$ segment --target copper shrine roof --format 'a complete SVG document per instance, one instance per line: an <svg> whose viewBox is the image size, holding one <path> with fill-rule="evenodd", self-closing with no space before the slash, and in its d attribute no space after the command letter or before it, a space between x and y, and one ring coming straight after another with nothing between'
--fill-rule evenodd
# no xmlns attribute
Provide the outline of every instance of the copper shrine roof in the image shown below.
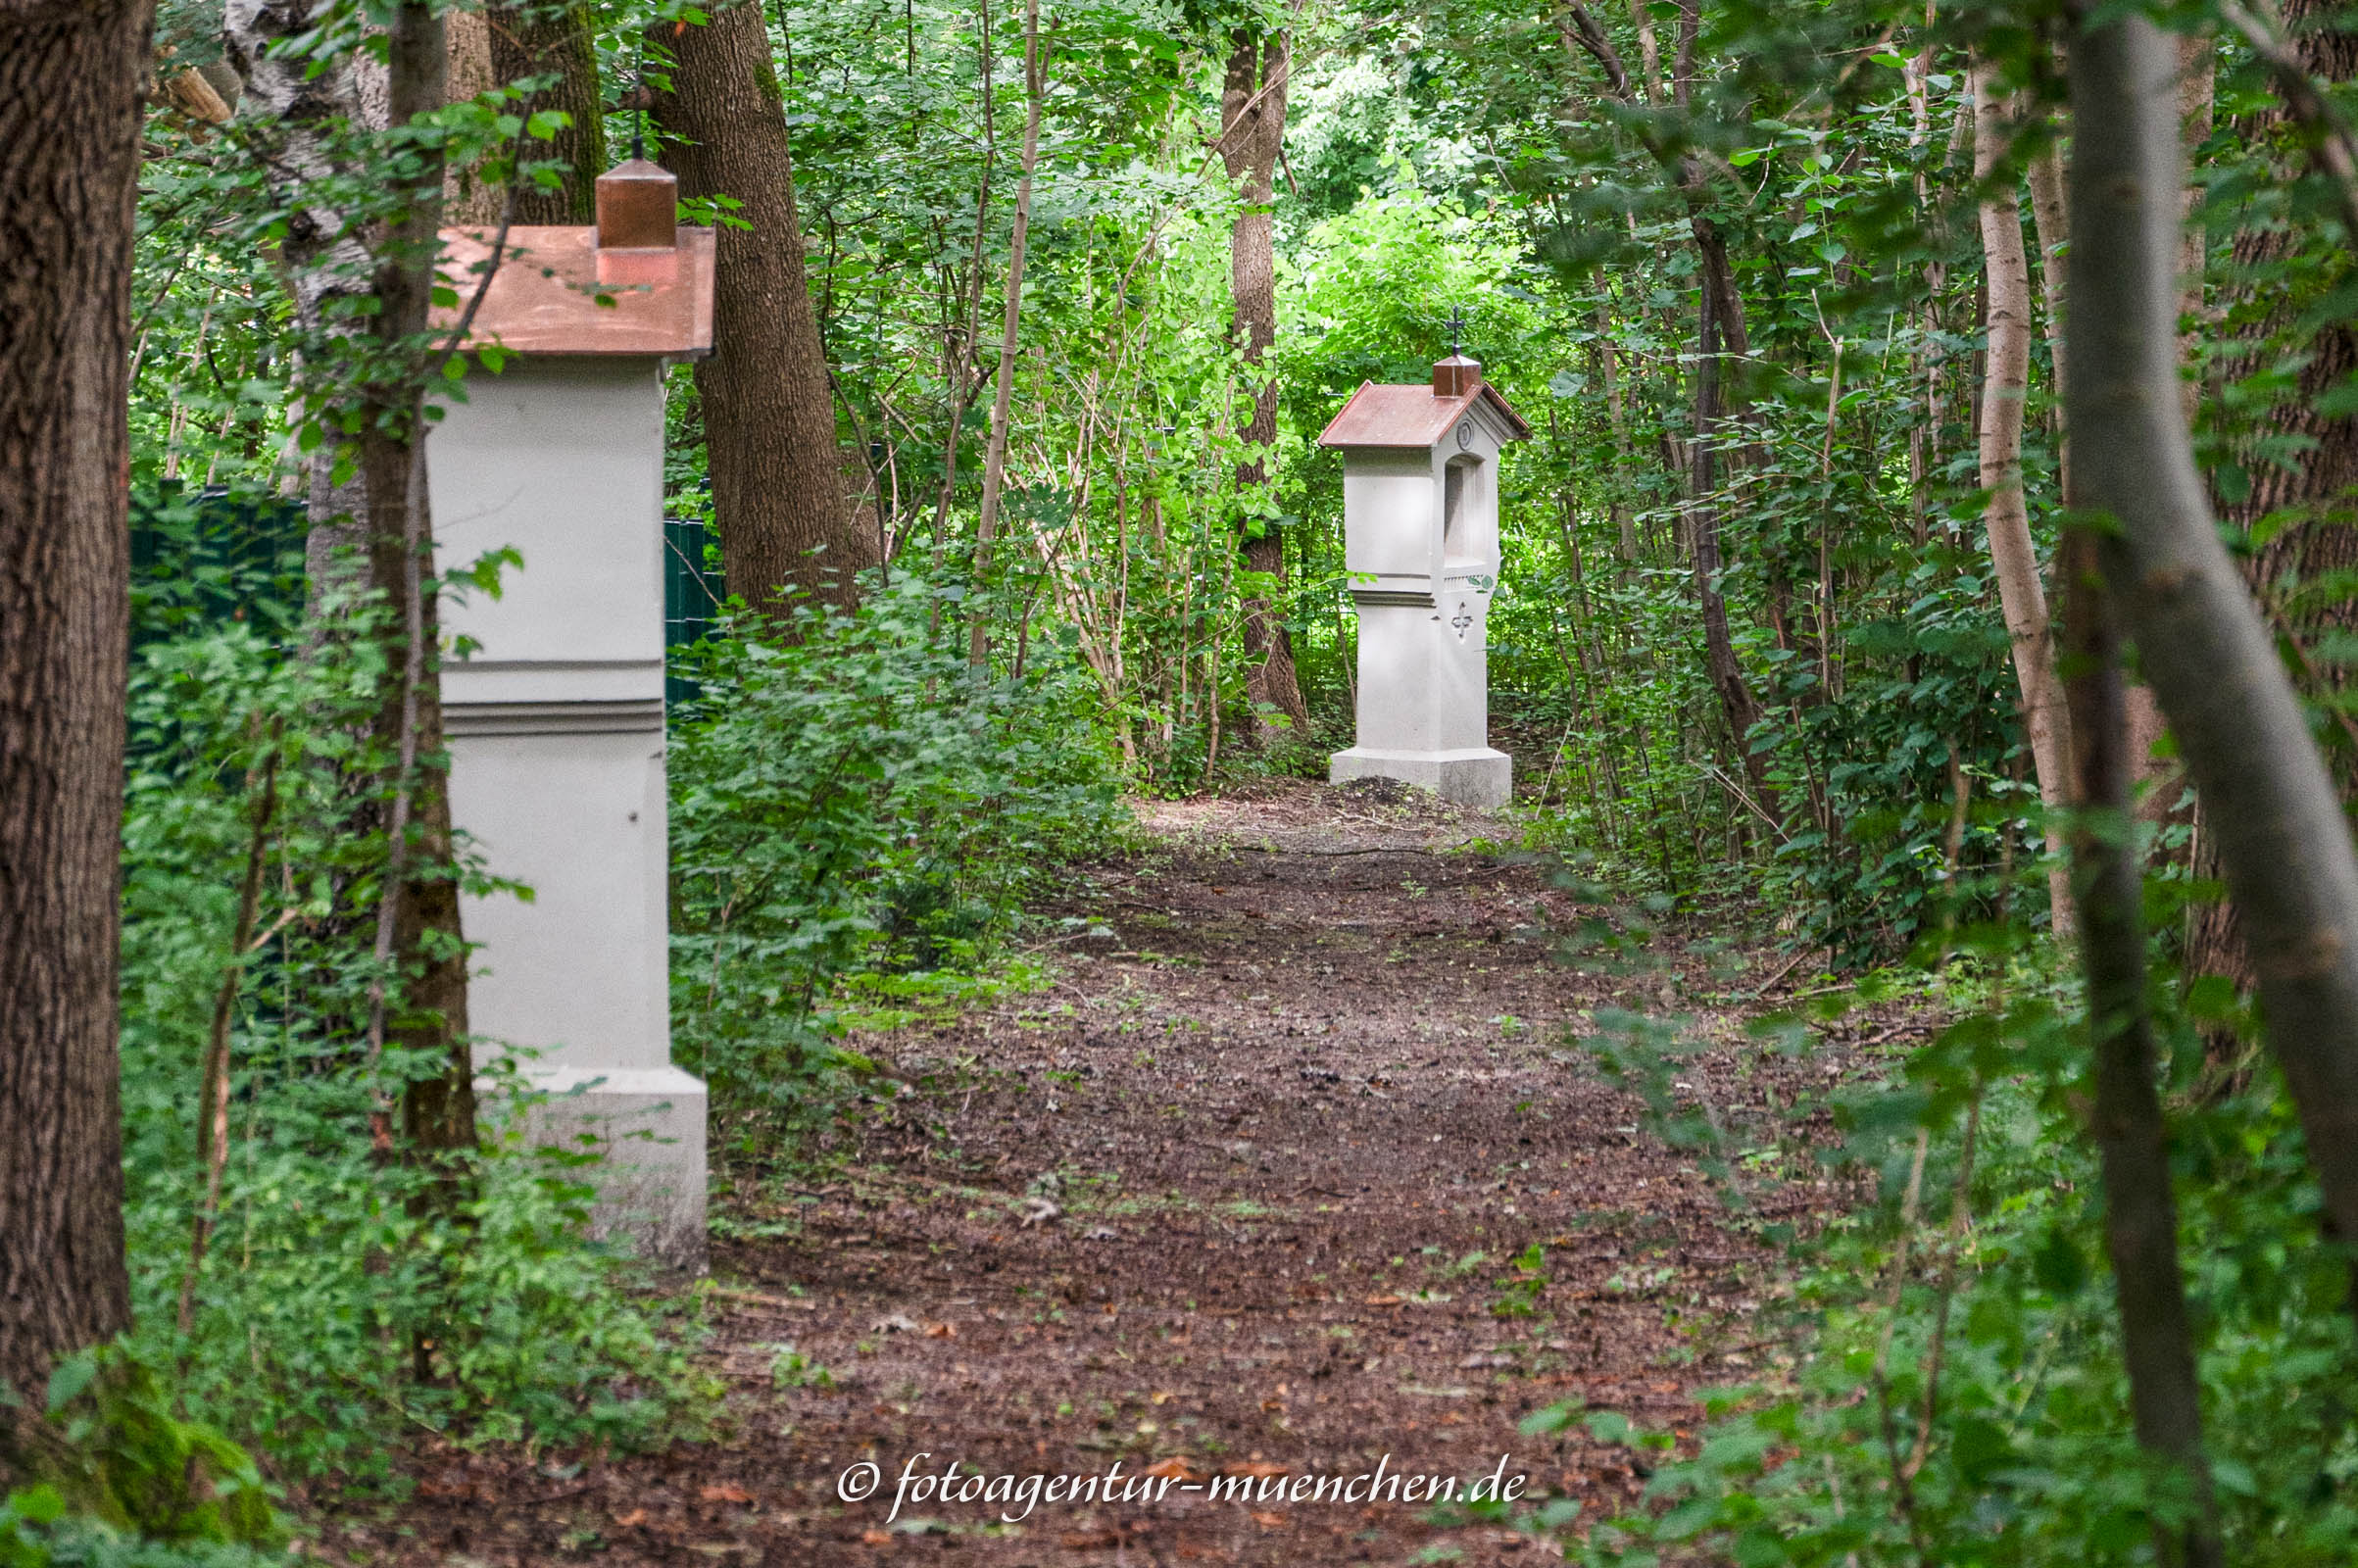
<svg viewBox="0 0 2358 1568"><path fill-rule="evenodd" d="M1439 395L1431 384L1381 384L1364 381L1317 439L1320 446L1330 448L1371 448L1425 449L1437 444L1476 402L1487 404L1509 427L1512 439L1529 439L1532 430L1489 382L1477 380L1470 391L1454 396Z"/></svg>
<svg viewBox="0 0 2358 1568"><path fill-rule="evenodd" d="M712 229L681 226L675 249L599 249L591 225L515 225L464 347L472 349L494 344L518 354L701 356L712 349L714 239ZM460 297L459 306L438 308L431 315L435 329L454 329L478 285L494 230L444 229L443 278Z"/></svg>

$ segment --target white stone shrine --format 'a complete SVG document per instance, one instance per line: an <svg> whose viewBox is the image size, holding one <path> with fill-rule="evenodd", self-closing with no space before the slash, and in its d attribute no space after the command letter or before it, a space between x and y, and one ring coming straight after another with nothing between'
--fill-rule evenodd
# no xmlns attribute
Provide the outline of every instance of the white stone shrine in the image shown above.
<svg viewBox="0 0 2358 1568"><path fill-rule="evenodd" d="M1470 359L1454 354L1435 365L1431 385L1362 384L1318 439L1321 446L1342 451L1345 472L1346 568L1359 627L1355 744L1330 759L1330 782L1380 776L1414 784L1458 804L1481 808L1504 806L1511 792L1511 758L1488 745L1486 618L1499 571L1498 463L1505 443L1529 438L1531 431Z"/></svg>
<svg viewBox="0 0 2358 1568"><path fill-rule="evenodd" d="M453 815L494 874L531 887L530 901L508 895L464 900L463 928L479 949L469 994L470 1027L480 1038L536 1051L525 1076L551 1097L531 1113L536 1141L599 1149L597 1226L674 1265L701 1266L705 1249L707 1091L669 1058L663 531L666 365L712 348L712 231L677 228L673 176L652 164L633 160L598 180L598 226L516 226L465 345L507 351L496 374L478 356L429 440L429 489L437 550L444 567L512 546L523 561L504 573L501 594L444 603L446 641L475 645L443 663L442 686ZM446 271L463 300L475 292L489 238L470 230L447 230Z"/></svg>

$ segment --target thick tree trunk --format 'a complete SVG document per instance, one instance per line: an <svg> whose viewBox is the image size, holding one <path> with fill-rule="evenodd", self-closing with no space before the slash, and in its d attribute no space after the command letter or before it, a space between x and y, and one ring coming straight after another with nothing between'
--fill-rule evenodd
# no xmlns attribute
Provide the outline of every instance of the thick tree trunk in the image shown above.
<svg viewBox="0 0 2358 1568"><path fill-rule="evenodd" d="M2183 1471L2192 1494L2191 1520L2180 1531L2155 1530L2160 1560L2174 1568L2217 1568L2224 1561L2202 1431L2194 1352L2181 1266L2167 1129L2157 1087L2157 1052L2147 1004L2141 862L2137 851L2133 800L2135 767L2118 627L2092 533L2075 529L2064 544L2076 803L2069 836L2094 1063L2093 1130L2100 1156L2108 1254L2114 1270L2135 1427L2139 1443Z"/></svg>
<svg viewBox="0 0 2358 1568"><path fill-rule="evenodd" d="M58 1356L110 1338L128 1324L118 1070L118 891L127 635L127 375L133 210L153 0L0 9L0 1382L37 1411L48 1370Z"/></svg>
<svg viewBox="0 0 2358 1568"><path fill-rule="evenodd" d="M2231 380L2248 374L2291 347L2304 354L2294 372L2294 387L2237 456L2251 485L2247 494L2220 505L2224 518L2247 530L2267 516L2289 519L2244 560L2244 569L2276 627L2306 648L2322 636L2358 631L2358 600L2346 593L2301 588L2358 568L2358 415L2320 413L2320 398L2358 370L2358 324L2337 317L2288 345L2301 305L2253 301L2230 314L2248 351L2225 371ZM2292 0L2282 8L2293 47L2312 74L2336 83L2358 78L2358 31L2314 24L2338 9L2320 0ZM2198 906L2188 923L2188 970L2226 975L2248 987L2255 977L2242 946L2236 906L2229 902ZM2262 276L2301 241L2298 235L2277 224L2240 233L2234 243L2235 273ZM2196 811L2195 869L2204 877L2220 876L2216 809L2205 798ZM2302 673L2310 697L2332 696L2347 686L2347 668L2340 662L2314 662ZM2243 141L2257 145L2284 133L2288 116L2274 108L2238 125ZM2336 748L2332 768L2345 807L2358 798L2358 750ZM2290 464L2254 448L2298 449Z"/></svg>
<svg viewBox="0 0 2358 1568"><path fill-rule="evenodd" d="M1222 101L1220 147L1230 177L1242 181L1231 245L1234 332L1248 365L1258 372L1275 338L1273 223L1274 172L1284 134L1290 60L1287 34L1245 27L1232 34ZM1254 740L1267 741L1280 731L1268 714L1281 714L1300 735L1309 722L1288 636L1267 593L1257 590L1247 594L1243 607L1247 689ZM1237 479L1247 505L1243 549L1248 568L1283 591L1285 570L1282 537L1265 495L1267 461L1257 454L1239 467ZM1244 436L1251 446L1265 450L1275 441L1278 389L1272 379L1254 388L1253 411Z"/></svg>
<svg viewBox="0 0 2358 1568"><path fill-rule="evenodd" d="M2056 669L2051 620L2029 518L2020 464L2032 331L2030 276L2013 175L2001 168L2017 125L2009 105L1996 94L1994 68L1978 61L1974 68L1976 179L1984 185L1980 206L1980 225L1987 270L1987 354L1979 435L1980 481L1987 494L1985 520L1990 553L2009 637L2026 729L2044 810L2052 921L2057 936L2068 936L2072 926L2070 876L2063 855L2061 810L2070 798L2068 717Z"/></svg>
<svg viewBox="0 0 2358 1568"><path fill-rule="evenodd" d="M2077 223L2070 259L2072 382L2067 389L2081 501L2118 526L2103 539L2103 569L2202 798L2253 961L2268 1036L2294 1099L2333 1230L2358 1239L2358 863L2340 805L2268 631L2217 533L2193 460L2177 389L2177 269L2182 177L2172 46L2146 20L2126 17L2075 34L2070 65L2075 135L2070 197Z"/></svg>
<svg viewBox="0 0 2358 1568"><path fill-rule="evenodd" d="M562 183L554 190L527 179L516 192L515 221L523 224L577 224L595 221L595 181L608 166L603 105L592 10L579 3L564 7L493 5L486 11L492 67L498 82L507 86L522 79L557 76L556 84L539 89L530 102L536 111L563 111L572 122L548 142L527 142L524 161L560 164Z"/></svg>
<svg viewBox="0 0 2358 1568"><path fill-rule="evenodd" d="M706 25L660 24L651 41L673 57L668 89L656 94L653 113L684 197L732 196L745 228L722 226L718 233L713 354L696 365L696 385L704 411L714 510L728 591L760 610L781 616L798 599L846 608L856 599L855 572L870 563L871 541L856 525L844 492L832 389L807 282L784 106L762 11L749 0L717 10Z"/></svg>
<svg viewBox="0 0 2358 1568"><path fill-rule="evenodd" d="M1012 224L1002 331L977 526L974 575L980 587L990 572L1004 481L1011 412L1012 385L1018 349L1022 288L1045 81L1038 24L1038 0L1027 0L1025 37L1026 115L1017 195ZM969 630L969 665L986 670L989 663L988 610L977 610Z"/></svg>
<svg viewBox="0 0 2358 1568"><path fill-rule="evenodd" d="M454 8L444 14L446 93L451 103L467 102L500 84L494 66L491 31L484 12ZM505 192L499 182L482 178L479 167L468 167L452 160L445 167L442 205L442 220L455 225L496 226L505 208Z"/></svg>

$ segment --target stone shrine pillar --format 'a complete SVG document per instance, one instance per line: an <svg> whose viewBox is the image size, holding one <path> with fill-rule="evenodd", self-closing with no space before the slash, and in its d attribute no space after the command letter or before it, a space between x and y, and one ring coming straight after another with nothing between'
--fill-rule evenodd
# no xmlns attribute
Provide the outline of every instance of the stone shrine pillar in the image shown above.
<svg viewBox="0 0 2358 1568"><path fill-rule="evenodd" d="M1487 808L1506 805L1511 789L1511 759L1488 746L1486 616L1499 568L1498 461L1505 443L1529 438L1530 428L1481 374L1479 363L1455 354L1436 365L1430 386L1362 383L1318 440L1344 454L1346 566L1358 622L1356 744L1330 759L1330 782L1384 776L1420 786L1460 805Z"/></svg>
<svg viewBox="0 0 2358 1568"><path fill-rule="evenodd" d="M665 365L712 350L713 234L675 225L675 180L654 164L633 160L599 179L597 226L515 226L465 347L507 351L496 374L479 357L428 440L429 489L438 556L445 566L512 546L524 563L504 572L501 592L443 606L446 633L478 646L444 662L442 685L453 816L495 874L529 885L534 897L466 898L463 929L478 947L469 994L470 1026L483 1039L536 1050L525 1077L553 1097L532 1113L535 1141L599 1147L597 1229L634 1237L643 1251L678 1266L701 1267L705 1250L707 1099L703 1083L671 1064L669 1037L663 536ZM490 236L470 230L445 230L445 273L463 301L474 295Z"/></svg>

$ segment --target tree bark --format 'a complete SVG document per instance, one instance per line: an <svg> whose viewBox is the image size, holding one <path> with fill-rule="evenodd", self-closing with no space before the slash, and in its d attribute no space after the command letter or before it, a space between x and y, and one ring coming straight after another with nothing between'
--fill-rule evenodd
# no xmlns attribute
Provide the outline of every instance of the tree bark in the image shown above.
<svg viewBox="0 0 2358 1568"><path fill-rule="evenodd" d="M658 24L651 41L673 58L667 88L655 94L653 114L685 198L732 196L745 228L722 224L717 236L713 353L695 367L695 382L704 411L714 512L728 592L782 621L798 601L848 609L857 597L856 571L869 563L870 540L857 527L844 492L832 389L807 283L784 105L761 9L750 0L716 10L707 24Z"/></svg>
<svg viewBox="0 0 2358 1568"><path fill-rule="evenodd" d="M2193 1506L2183 1530L2155 1529L2158 1559L2172 1568L2219 1568L2224 1561L2202 1428L2194 1350L2181 1268L2167 1129L2156 1083L2157 1052L2147 1004L2142 881L2133 809L2136 766L2117 621L2091 532L2075 527L2064 542L2076 801L2069 837L2093 1055L2093 1130L2100 1156L2107 1249L2114 1271L2135 1429L2140 1445L2173 1464L2188 1482Z"/></svg>
<svg viewBox="0 0 2358 1568"><path fill-rule="evenodd" d="M2049 349L2054 388L2053 428L2057 438L2058 483L2067 508L2073 503L2069 435L2063 420L2063 389L2068 366L2064 320L2067 297L2064 253L2069 234L2069 214L2061 150L2058 139L2049 136L2031 158L2027 170L2037 246L2045 339ZM2183 776L2176 763L2155 754L2166 724L2150 687L2138 679L2124 686L2129 752L2137 770L2136 813L2140 820L2157 823L2171 819L2184 793Z"/></svg>
<svg viewBox="0 0 2358 1568"><path fill-rule="evenodd" d="M128 1324L118 1056L118 865L123 795L128 572L126 497L130 281L139 135L153 17L152 0L0 8L0 1380L36 1411L55 1359L117 1334Z"/></svg>
<svg viewBox="0 0 2358 1568"><path fill-rule="evenodd" d="M2069 63L2075 130L2070 202L2079 220L2070 257L2072 380L2066 390L2081 501L2111 523L2101 563L2205 807L2253 962L2269 1041L2293 1096L2333 1232L2358 1239L2358 864L2340 805L2271 638L2218 534L2196 470L2178 394L2177 349L2180 157L2172 46L2147 21L2130 16L2076 31Z"/></svg>
<svg viewBox="0 0 2358 1568"><path fill-rule="evenodd" d="M2303 647L2326 635L2358 631L2358 603L2345 593L2303 592L2301 585L2358 569L2358 536L2351 497L2358 492L2358 415L2319 413L2322 394L2358 371L2358 325L2336 317L2304 337L2292 391L2267 415L2266 427L2235 440L2251 488L2242 498L2220 502L2224 518L2245 530L2274 515L2285 523L2243 560L2245 573L2279 630ZM2291 0L2283 10L2292 47L2312 74L2333 83L2358 78L2358 31L2315 24L2337 13L2320 0ZM2189 920L2187 965L2190 972L2222 974L2248 988L2255 978L2243 946L2236 906L2233 901L2197 906ZM2296 327L2298 302L2247 303L2233 315L2243 350L2224 372L2232 380L2255 372ZM2296 233L2274 225L2244 231L2233 242L2234 273L2262 276L2302 241ZM2203 797L2196 809L2195 865L2197 875L2217 879L2221 869L2216 808ZM2290 116L2274 106L2236 126L2246 144L2263 144L2285 133ZM2346 688L2348 669L2336 661L2304 669L2303 684L2311 698L2329 697ZM2344 807L2358 800L2358 752L2338 748L2330 760ZM2289 464L2255 449L2297 443L2299 453Z"/></svg>
<svg viewBox="0 0 2358 1568"><path fill-rule="evenodd" d="M418 155L415 185L380 243L373 289L380 308L371 322L387 364L409 373L368 386L361 459L370 581L402 617L387 641L388 666L398 672L379 704L374 738L395 768L389 826L388 887L379 910L378 956L399 966L403 987L391 1016L372 1020L371 1036L417 1052L420 1069L405 1069L401 1105L404 1152L438 1170L443 1198L454 1200L477 1141L465 956L444 750L438 668L438 612L423 447L425 365L417 347L426 330L435 279L444 170L439 152ZM398 130L447 102L447 49L441 19L427 0L410 0L395 12L388 35L387 125Z"/></svg>
<svg viewBox="0 0 2358 1568"><path fill-rule="evenodd" d="M1027 0L1025 37L1026 117L1005 297L1004 317L977 525L975 567L976 586L983 586L990 572L1004 479L1011 411L1012 382L1017 355L1023 281L1045 79L1038 24L1038 0ZM988 610L977 610L969 630L969 665L986 670L989 663Z"/></svg>
<svg viewBox="0 0 2358 1568"><path fill-rule="evenodd" d="M1974 66L1976 180L1983 186L1978 210L1987 272L1987 353L1979 434L1980 481L1986 493L1985 525L2045 819L2052 924L2058 937L2069 936L2073 924L2069 867L2063 857L2062 809L2069 800L2069 720L2055 664L2052 628L2039 564L2030 527L2020 460L2031 343L2031 287L2014 174L2003 167L2018 123L2010 106L1997 95L1995 68L1978 60Z"/></svg>
<svg viewBox="0 0 2358 1568"><path fill-rule="evenodd" d="M1241 181L1240 206L1231 234L1233 332L1253 372L1260 371L1276 335L1272 209L1275 167L1283 142L1290 63L1288 35L1282 30L1265 34L1253 26L1233 32L1223 93L1219 146L1230 177ZM1237 482L1246 501L1243 551L1248 568L1268 580L1271 590L1249 592L1243 603L1245 670L1253 737L1264 743L1281 732L1269 715L1281 714L1298 735L1307 729L1308 715L1295 668L1289 636L1270 599L1285 583L1283 541L1267 492L1266 451L1275 441L1278 389L1271 378L1254 387L1253 412L1244 438L1256 454L1238 467Z"/></svg>
<svg viewBox="0 0 2358 1568"><path fill-rule="evenodd" d="M227 0L223 29L224 55L243 82L239 113L257 143L258 159L290 208L277 258L294 309L299 362L306 367L297 395L307 402L331 402L341 393L329 384L330 334L350 329L330 321L368 289L373 262L367 236L320 194L354 175L334 156L338 122L381 129L387 124L382 73L369 62L341 58L314 76L308 57L274 52L274 47L307 33L317 23L319 0ZM358 477L336 484L337 442L330 438L309 461L306 579L316 604L325 589L348 575L365 550L366 491Z"/></svg>
<svg viewBox="0 0 2358 1568"><path fill-rule="evenodd" d="M494 68L491 30L484 12L454 8L444 14L446 93L451 102L467 102L500 84ZM467 167L454 161L445 164L442 205L442 220L456 225L496 226L505 208L505 193L498 182L482 178L479 167Z"/></svg>
<svg viewBox="0 0 2358 1568"><path fill-rule="evenodd" d="M1700 326L1695 387L1692 504L1693 571L1705 634L1707 667L1758 807L1772 818L1783 817L1763 760L1750 746L1749 732L1764 714L1745 678L1735 651L1719 578L1721 522L1716 496L1715 463L1720 407L1720 322L1718 295L1707 276L1698 288Z"/></svg>
<svg viewBox="0 0 2358 1568"><path fill-rule="evenodd" d="M1659 48L1648 0L1630 0L1630 7L1640 45L1646 101L1658 105L1665 100Z"/></svg>
<svg viewBox="0 0 2358 1568"><path fill-rule="evenodd" d="M1604 298L1598 298L1595 314L1600 378L1606 401L1617 467L1616 482L1608 487L1609 514L1616 527L1621 580L1625 585L1635 579L1640 548L1635 514L1622 500L1620 480L1630 466L1632 451L1629 429L1616 365L1617 351L1610 335L1610 315Z"/></svg>
<svg viewBox="0 0 2358 1568"><path fill-rule="evenodd" d="M532 96L533 109L563 111L571 122L549 142L527 141L524 161L560 164L561 184L553 190L526 178L516 192L515 221L521 224L581 224L595 221L595 181L608 166L603 104L592 11L585 5L494 5L486 11L493 70L499 84L510 85L526 78L556 76L559 80Z"/></svg>
<svg viewBox="0 0 2358 1568"><path fill-rule="evenodd" d="M429 310L445 172L439 153L404 149L391 163L409 188L394 220L363 223L321 202L319 192L350 176L331 151L337 119L389 131L447 102L448 39L430 5L415 0L395 11L382 71L347 59L315 77L305 58L273 56L270 45L308 29L317 20L307 4L231 0L224 35L294 215L281 253L307 361L302 396L319 405L355 401L364 415L350 477L336 484L332 450L313 462L309 567L314 595L356 565L392 619L381 634L387 670L370 735L389 771L374 819L387 830L388 861L375 918L374 952L400 981L372 995L366 1030L372 1053L388 1045L416 1051L430 1068L405 1079L398 1107L407 1152L451 1173L476 1142L463 944L439 702L438 619L418 413L427 367L421 346ZM368 370L354 382L332 335L350 329L335 308L358 293L374 299L365 329L374 339ZM392 1118L380 1112L373 1133L381 1149L393 1152Z"/></svg>

